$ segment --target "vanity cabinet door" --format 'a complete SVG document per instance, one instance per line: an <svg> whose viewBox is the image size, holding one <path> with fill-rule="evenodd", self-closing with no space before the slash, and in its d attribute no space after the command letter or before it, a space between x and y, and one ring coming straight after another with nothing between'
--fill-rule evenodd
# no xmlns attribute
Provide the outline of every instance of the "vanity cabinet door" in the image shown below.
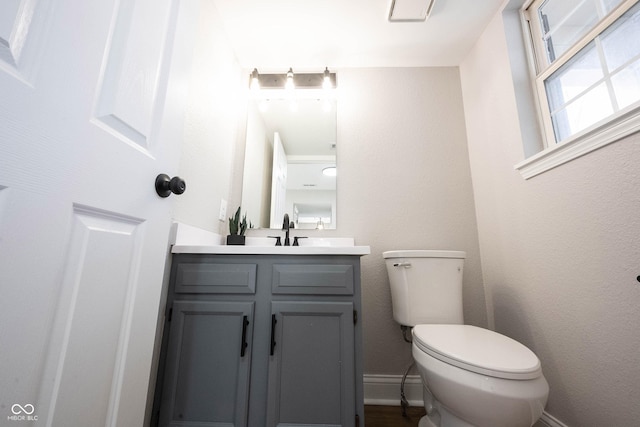
<svg viewBox="0 0 640 427"><path fill-rule="evenodd" d="M204 301L175 301L173 305L159 426L237 427L246 426L248 405L254 302Z"/></svg>
<svg viewBox="0 0 640 427"><path fill-rule="evenodd" d="M311 302L301 301L272 301L272 331L268 379L267 427L284 426L332 426L352 427L355 423L355 377L353 303L328 301Z"/></svg>

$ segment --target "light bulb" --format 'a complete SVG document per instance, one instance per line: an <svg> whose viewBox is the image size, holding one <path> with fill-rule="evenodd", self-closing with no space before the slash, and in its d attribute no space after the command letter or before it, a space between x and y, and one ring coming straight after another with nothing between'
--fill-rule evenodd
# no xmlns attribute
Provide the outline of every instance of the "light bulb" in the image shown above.
<svg viewBox="0 0 640 427"><path fill-rule="evenodd" d="M295 87L292 68L290 68L286 76L285 89L289 90L293 90Z"/></svg>
<svg viewBox="0 0 640 427"><path fill-rule="evenodd" d="M331 80L330 71L329 73L328 67L326 67L324 72L323 83L323 89L331 89L333 86Z"/></svg>
<svg viewBox="0 0 640 427"><path fill-rule="evenodd" d="M251 81L250 86L251 90L260 90L259 74L256 67L254 69L251 74Z"/></svg>

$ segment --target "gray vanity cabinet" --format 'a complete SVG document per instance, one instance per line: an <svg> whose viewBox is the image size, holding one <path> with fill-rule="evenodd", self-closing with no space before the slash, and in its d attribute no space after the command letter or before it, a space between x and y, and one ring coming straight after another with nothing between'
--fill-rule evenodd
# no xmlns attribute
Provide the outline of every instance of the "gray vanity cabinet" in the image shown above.
<svg viewBox="0 0 640 427"><path fill-rule="evenodd" d="M161 426L292 427L355 427L364 425L363 410L361 324L357 319L360 308L360 256L308 255L214 255L174 254L167 308L172 320L166 324L156 394L156 403Z"/></svg>
<svg viewBox="0 0 640 427"><path fill-rule="evenodd" d="M174 301L172 309L165 375L160 425L202 425L198 422L206 422L208 426L246 426L249 393L250 353L243 344L252 338L250 326L253 320L253 302L181 301Z"/></svg>
<svg viewBox="0 0 640 427"><path fill-rule="evenodd" d="M277 321L274 328L274 347L269 362L267 427L299 425L320 426L351 426L354 422L356 413L354 398L343 400L343 396L355 396L353 304L348 302L300 302L278 301L272 303L272 318Z"/></svg>

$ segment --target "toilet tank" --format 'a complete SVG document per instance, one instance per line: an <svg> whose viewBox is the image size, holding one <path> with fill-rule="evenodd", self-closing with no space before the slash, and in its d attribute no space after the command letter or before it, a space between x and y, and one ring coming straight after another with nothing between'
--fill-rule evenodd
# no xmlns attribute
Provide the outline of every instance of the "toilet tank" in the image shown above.
<svg viewBox="0 0 640 427"><path fill-rule="evenodd" d="M400 250L383 252L390 284L394 320L403 326L414 326L420 324L463 324L462 291L463 266L466 253L462 251L418 250Z"/></svg>

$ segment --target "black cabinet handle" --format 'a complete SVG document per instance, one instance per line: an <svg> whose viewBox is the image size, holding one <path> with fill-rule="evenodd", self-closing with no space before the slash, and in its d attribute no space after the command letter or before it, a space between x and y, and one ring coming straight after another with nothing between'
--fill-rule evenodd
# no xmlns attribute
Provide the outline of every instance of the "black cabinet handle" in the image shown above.
<svg viewBox="0 0 640 427"><path fill-rule="evenodd" d="M275 314L272 314L271 331L271 340L270 355L273 356L274 354L274 349L276 345L275 338L275 326L277 322Z"/></svg>
<svg viewBox="0 0 640 427"><path fill-rule="evenodd" d="M241 345L240 356L243 357L245 356L245 351L248 345L247 341L246 340L247 326L249 325L248 316L244 315L246 316L243 316L243 321L242 334Z"/></svg>

